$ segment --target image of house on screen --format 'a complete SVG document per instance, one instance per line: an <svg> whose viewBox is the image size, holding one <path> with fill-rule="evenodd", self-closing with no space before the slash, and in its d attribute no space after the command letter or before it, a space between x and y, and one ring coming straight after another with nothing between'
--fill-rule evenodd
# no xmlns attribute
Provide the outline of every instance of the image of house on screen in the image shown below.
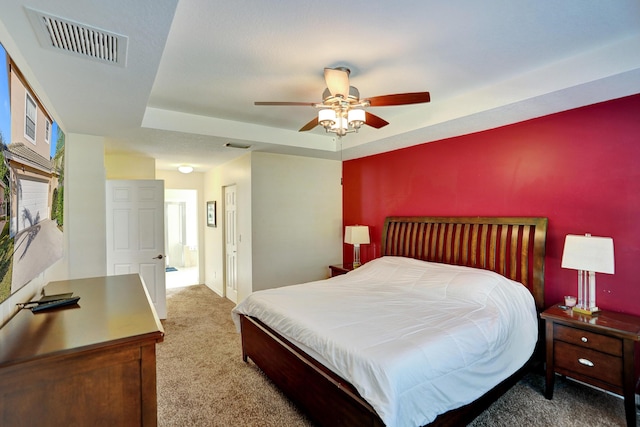
<svg viewBox="0 0 640 427"><path fill-rule="evenodd" d="M0 273L11 276L11 293L15 291L63 256L63 191L64 135L58 128L51 116L9 55L3 52L6 59L6 92L4 102L10 106L9 129L2 128L2 160L3 204L6 212L2 232L2 244L0 248L0 264L9 264L10 251L12 255L11 265L0 266Z"/></svg>

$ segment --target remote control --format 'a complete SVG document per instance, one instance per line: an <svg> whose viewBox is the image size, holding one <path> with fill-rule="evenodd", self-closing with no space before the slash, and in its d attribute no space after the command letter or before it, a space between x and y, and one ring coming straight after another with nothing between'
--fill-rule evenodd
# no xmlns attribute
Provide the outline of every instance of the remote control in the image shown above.
<svg viewBox="0 0 640 427"><path fill-rule="evenodd" d="M64 299L54 300L53 301L40 304L31 308L32 312L39 312L45 310L63 306L71 305L77 303L80 298L79 295L75 297L65 298Z"/></svg>
<svg viewBox="0 0 640 427"><path fill-rule="evenodd" d="M34 303L41 304L49 302L56 300L72 298L73 294L72 292L68 293L56 294L42 296L39 300L30 302L30 303Z"/></svg>
<svg viewBox="0 0 640 427"><path fill-rule="evenodd" d="M56 294L43 296L39 300L29 301L25 303L21 303L15 304L21 308L27 308L27 306L38 305L58 300L71 298L73 296L73 292L68 293Z"/></svg>

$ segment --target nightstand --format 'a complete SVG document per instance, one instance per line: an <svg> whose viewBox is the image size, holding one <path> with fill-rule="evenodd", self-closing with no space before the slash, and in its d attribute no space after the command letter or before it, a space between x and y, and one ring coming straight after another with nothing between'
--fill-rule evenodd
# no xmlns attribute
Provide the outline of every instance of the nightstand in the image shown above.
<svg viewBox="0 0 640 427"><path fill-rule="evenodd" d="M568 309L563 309L556 305L544 311L540 316L546 321L546 383L545 398L552 399L556 372L563 375L623 396L627 423L628 426L636 427L635 384L639 373L635 371L635 359L640 353L640 317L608 311L602 311L592 316L580 314Z"/></svg>
<svg viewBox="0 0 640 427"><path fill-rule="evenodd" d="M331 277L334 277L340 275L345 274L348 272L353 270L353 264L340 264L338 265L330 265L329 268L330 269Z"/></svg>

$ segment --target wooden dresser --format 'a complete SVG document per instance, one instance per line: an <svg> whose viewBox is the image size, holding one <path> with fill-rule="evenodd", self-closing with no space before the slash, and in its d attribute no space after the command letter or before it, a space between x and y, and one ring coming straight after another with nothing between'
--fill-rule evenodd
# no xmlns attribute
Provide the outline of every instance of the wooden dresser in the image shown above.
<svg viewBox="0 0 640 427"><path fill-rule="evenodd" d="M164 331L139 274L51 282L45 288L45 294L72 292L81 298L77 305L36 313L24 308L0 330L0 425L5 427L20 426L157 426L156 366L155 345L163 340Z"/></svg>

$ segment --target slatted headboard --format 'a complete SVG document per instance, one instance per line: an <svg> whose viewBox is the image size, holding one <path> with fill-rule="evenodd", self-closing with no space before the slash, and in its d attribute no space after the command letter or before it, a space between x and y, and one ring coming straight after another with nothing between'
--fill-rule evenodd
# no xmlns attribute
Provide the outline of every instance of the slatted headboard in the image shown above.
<svg viewBox="0 0 640 427"><path fill-rule="evenodd" d="M533 294L538 310L544 309L544 265L547 218L525 217L386 217L382 238L382 255L409 257L429 261L487 269L497 272L513 280L523 283Z"/></svg>

